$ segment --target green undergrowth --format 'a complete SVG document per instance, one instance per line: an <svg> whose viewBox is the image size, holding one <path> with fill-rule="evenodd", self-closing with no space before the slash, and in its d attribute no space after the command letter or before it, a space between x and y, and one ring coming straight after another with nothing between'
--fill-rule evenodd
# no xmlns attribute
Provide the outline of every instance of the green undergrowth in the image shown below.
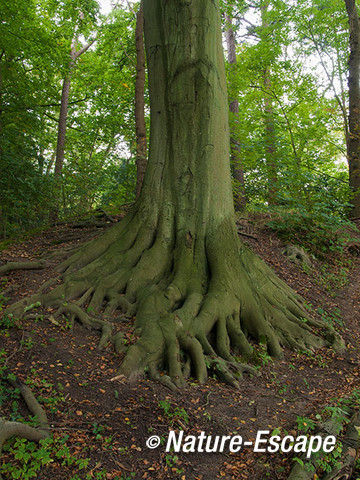
<svg viewBox="0 0 360 480"><path fill-rule="evenodd" d="M354 260L344 252L339 254L337 258L329 257L323 261L314 261L312 265L310 266L303 264L299 264L300 268L312 279L313 283L325 289L332 297L336 296L338 292L348 286L351 272L354 266Z"/></svg>
<svg viewBox="0 0 360 480"><path fill-rule="evenodd" d="M304 307L310 316L319 318L326 325L327 325L336 331L341 335L342 331L343 331L344 325L341 314L341 310L339 308L335 307L318 306L318 307L313 306L310 302L304 302Z"/></svg>
<svg viewBox="0 0 360 480"><path fill-rule="evenodd" d="M8 248L13 245L38 237L43 234L52 229L53 227L46 225L41 226L30 229L25 232L22 231L12 235L11 237L4 239L0 239L0 252Z"/></svg>
<svg viewBox="0 0 360 480"><path fill-rule="evenodd" d="M283 210L279 209L271 213L271 217L267 224L285 242L301 246L322 261L328 254L342 254L349 241L360 241L354 237L357 230L355 224L344 218L329 215L318 217L307 212Z"/></svg>
<svg viewBox="0 0 360 480"><path fill-rule="evenodd" d="M292 210L278 207L272 209L267 215L263 214L263 225L271 228L284 243L298 246L305 250L310 258L311 266L304 263L297 264L312 278L314 283L325 289L331 296L335 296L337 291L345 288L348 284L351 271L354 265L355 256L360 254L360 243L359 232L355 224L342 216L332 214L327 210L323 211L309 212L300 209Z"/></svg>
<svg viewBox="0 0 360 480"><path fill-rule="evenodd" d="M73 441L66 433L60 436L55 435L36 443L20 438L13 439L6 444L3 449L7 455L1 466L0 473L10 479L18 479L25 480L38 478L40 471L45 469L49 476L44 478L50 478L52 472L58 471L64 474L68 472L69 477L63 477L72 480L106 480L108 478L108 469L94 466L91 460L91 447L83 447L80 453L78 448L74 448ZM135 477L133 473L128 475L117 475L110 477L114 480L129 480Z"/></svg>
<svg viewBox="0 0 360 480"><path fill-rule="evenodd" d="M321 264L319 268L318 277L317 282L322 286L328 291L331 292L344 288L348 285L349 279L349 275L353 266L353 262L351 258L340 258L338 259L334 259L332 264L326 263Z"/></svg>
<svg viewBox="0 0 360 480"><path fill-rule="evenodd" d="M90 423L71 436L66 431L57 431L55 424L51 436L37 443L21 438L11 438L3 444L3 451L0 461L0 478L9 480L16 479L26 480L40 478L50 478L54 474L61 475L69 480L106 480L108 476L108 469L95 465L92 459L94 449L111 452L114 447L112 435L107 435L104 428L94 423ZM0 350L0 410L7 421L20 422L35 428L38 424L37 418L33 417L24 407L22 396L18 388L13 388L7 380L16 381L16 376L8 371L7 360L11 353L4 348ZM59 381L56 385L46 378L37 368L33 366L24 382L36 396L37 400L45 409L48 414L52 415L66 409L63 385ZM4 314L0 318L0 335L8 338L12 329L21 327L19 319ZM34 346L31 337L19 343L21 349L30 349ZM111 477L115 480L129 480L134 478L134 474L125 475L121 474ZM4 296L0 291L0 315L6 300ZM78 442L80 435L86 435L86 441Z"/></svg>
<svg viewBox="0 0 360 480"><path fill-rule="evenodd" d="M0 475L7 479L18 479L25 480L39 478L50 478L54 473L70 480L106 480L108 476L108 469L101 467L92 460L94 450L101 450L110 453L115 449L113 435L109 434L104 426L89 421L88 424L82 425L78 431L71 432L75 428L69 428L70 436L63 427L58 432L56 426L52 424L53 434L48 438L44 439L37 443L21 438L11 438L4 445L0 468ZM3 349L0 354L0 409L7 411L7 419L27 424L33 427L37 425L36 418L22 414L22 399L19 389L10 387L6 381L6 369L5 365L6 353ZM37 370L33 368L30 375L25 382L36 395L38 402L43 405L48 413L56 413L61 409L65 409L65 400L61 383L55 385L46 379L39 376ZM134 478L133 474L126 475L120 474L111 477L115 480L129 480Z"/></svg>
<svg viewBox="0 0 360 480"><path fill-rule="evenodd" d="M168 420L172 429L176 425L184 428L184 425L189 425L189 418L188 414L184 408L182 407L175 406L171 403L169 399L164 400L159 402L159 407L162 409L164 414Z"/></svg>
<svg viewBox="0 0 360 480"><path fill-rule="evenodd" d="M330 452L326 453L320 449L318 452L313 452L311 460L306 461L302 458L297 456L293 457L293 461L298 463L308 471L314 473L314 478L321 478L327 473L329 473L341 466L340 458L345 444L343 439L344 433L351 420L351 413L360 409L360 389L354 389L352 393L346 398L334 399L330 400L329 404L319 412L309 417L298 415L296 419L298 435L306 435L308 436L315 435L324 428L327 422L331 421L335 427L337 440L334 449ZM357 466L357 470L360 464Z"/></svg>

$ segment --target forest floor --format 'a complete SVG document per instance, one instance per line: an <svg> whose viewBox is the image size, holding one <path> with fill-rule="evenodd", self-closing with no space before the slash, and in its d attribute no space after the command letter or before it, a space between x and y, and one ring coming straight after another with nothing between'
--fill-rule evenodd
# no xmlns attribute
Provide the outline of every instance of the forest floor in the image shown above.
<svg viewBox="0 0 360 480"><path fill-rule="evenodd" d="M255 453L246 447L236 454L222 453L165 453L165 444L170 430L183 430L185 435L198 435L202 430L207 435L241 435L244 440L253 440L259 430L276 431L281 437L287 433L295 435L311 427L316 415L360 387L360 259L345 249L344 253L328 255L320 262L312 258L312 268L305 268L292 262L283 255L284 243L258 218L240 221L239 230L241 238L311 305L315 313L330 320L341 333L346 344L346 352L340 355L327 348L308 354L286 351L283 361L273 361L259 348L260 375L256 377L243 376L239 392L212 378L204 386L191 381L185 389L174 392L144 378L133 385L122 379L114 380L120 358L110 346L101 351L97 350L98 335L76 324L72 330L65 318L61 324L39 314L37 318L12 321L4 317L0 322L0 369L4 365L30 387L45 407L53 432L52 440L41 447L24 441L8 442L1 460L1 473L4 479L17 478L32 478L57 480L100 479L153 479L212 480L219 479L284 480L293 466L292 453ZM98 235L109 226L79 225L69 222L9 245L1 253L1 262L34 260L47 252L86 241ZM35 292L43 282L56 275L54 270L57 262L53 260L46 269L15 271L8 274L2 285L9 303ZM7 419L29 419L29 413L20 395L3 380L0 384L0 402L1 416ZM163 439L161 446L152 450L146 447L146 439L156 434ZM129 344L133 341L131 321L126 334Z"/></svg>

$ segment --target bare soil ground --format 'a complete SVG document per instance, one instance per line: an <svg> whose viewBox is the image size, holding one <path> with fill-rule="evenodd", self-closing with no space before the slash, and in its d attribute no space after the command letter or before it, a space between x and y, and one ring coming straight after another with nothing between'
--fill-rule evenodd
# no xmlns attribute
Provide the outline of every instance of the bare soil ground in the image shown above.
<svg viewBox="0 0 360 480"><path fill-rule="evenodd" d="M247 441L253 440L258 430L280 429L280 435L296 434L299 416L314 418L325 406L332 405L359 387L360 343L359 313L360 301L360 258L346 250L344 254L327 257L327 266L313 259L311 269L306 271L283 256L284 243L268 228L256 226L258 222L242 221L239 225L240 238L247 243L289 284L311 305L314 313L332 319L345 340L346 352L340 355L327 348L310 355L286 351L284 360L275 363L260 349L260 376L254 377L244 376L238 392L212 378L204 386L191 381L185 389L174 392L144 378L133 385L120 378L112 382L121 359L110 346L101 351L97 351L98 335L76 324L72 330L64 318L62 323L53 322L39 310L37 318L25 319L8 326L4 320L0 324L0 361L29 386L44 405L52 426L54 442L48 449L51 459L32 477L40 480L101 479L172 479L191 480L240 479L263 480L267 478L281 480L286 479L293 464L292 455L279 452L272 454L255 453L250 449L242 449L238 454L220 453L166 453L164 443L154 450L145 447L147 438L157 434L165 443L170 430L184 431L184 435L198 435L202 430L208 435L240 435ZM1 262L34 260L45 253L86 241L100 234L109 224L99 228L90 225L76 228L70 223L61 225L23 241L14 243L1 252ZM42 270L15 271L7 275L2 285L9 303L35 292L43 282L56 275L54 269L57 263L54 259L47 268ZM0 402L1 416L7 419L29 419L29 413L22 399L2 380L0 384ZM1 459L3 479L10 479L15 468L27 472L32 460L14 454L9 448L18 449L11 441ZM129 344L134 341L132 334L132 321L128 321L126 337ZM23 473L18 478L32 478Z"/></svg>

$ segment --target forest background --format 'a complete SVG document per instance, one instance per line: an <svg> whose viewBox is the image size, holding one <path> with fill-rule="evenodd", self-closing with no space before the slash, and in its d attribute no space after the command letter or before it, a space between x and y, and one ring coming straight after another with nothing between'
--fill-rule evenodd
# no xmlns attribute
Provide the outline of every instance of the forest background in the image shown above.
<svg viewBox="0 0 360 480"><path fill-rule="evenodd" d="M136 14L140 5L120 1L104 16L96 0L67 2L37 1L2 2L0 32L0 232L2 239L48 224L55 208L59 220L86 214L97 208L117 213L121 206L133 203L136 193L136 159L139 141L135 119L135 84L138 70L135 40ZM332 247L335 232L355 213L356 191L350 187L347 148L349 136L348 78L349 72L349 21L345 3L341 0L294 1L262 0L251 2L242 0L223 4L223 25L230 105L230 112L234 197L238 211L271 213L269 225L294 241L306 231L310 248L321 249ZM144 90L144 114L147 128L149 121L148 94ZM64 123L64 87L67 87L67 110ZM59 148L62 140L63 156L59 164Z"/></svg>

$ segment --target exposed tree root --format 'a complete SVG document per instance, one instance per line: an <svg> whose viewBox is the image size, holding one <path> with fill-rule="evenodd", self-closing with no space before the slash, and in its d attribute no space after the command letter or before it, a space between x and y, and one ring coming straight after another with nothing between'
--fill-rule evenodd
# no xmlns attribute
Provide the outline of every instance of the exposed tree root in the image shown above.
<svg viewBox="0 0 360 480"><path fill-rule="evenodd" d="M7 421L1 418L0 419L0 456L3 445L6 440L13 436L17 436L32 441L39 441L42 439L47 438L50 434L50 429L47 417L45 411L36 399L30 388L17 379L15 376L7 371L6 376L7 381L15 388L18 388L31 413L36 416L39 423L39 427L35 428L23 423L12 421Z"/></svg>
<svg viewBox="0 0 360 480"><path fill-rule="evenodd" d="M50 260L55 259L61 260L66 258L75 253L79 248L84 246L87 242L81 245L70 245L66 247L64 247L55 251L52 251L43 255L43 258L47 260L46 261Z"/></svg>
<svg viewBox="0 0 360 480"><path fill-rule="evenodd" d="M6 275L8 273L12 271L19 270L31 270L42 269L46 267L46 263L43 259L38 261L22 262L9 262L4 265L0 267L0 276Z"/></svg>
<svg viewBox="0 0 360 480"><path fill-rule="evenodd" d="M321 477L315 476L324 480L348 480L352 477L355 467L356 461L359 456L360 450L359 437L360 417L359 412L355 411L352 415L349 424L346 429L345 435L342 441L343 447L340 457L336 458L336 465L330 472L323 474ZM325 454L319 451L308 459L304 455L301 457L303 462L296 463L288 476L288 480L313 480L315 472L319 469L324 460ZM326 437L330 435L337 436L344 427L344 422L335 417L328 420L317 433L324 439Z"/></svg>
<svg viewBox="0 0 360 480"><path fill-rule="evenodd" d="M61 249L44 256L36 261L22 262L9 262L4 265L0 266L0 276L3 276L13 271L18 270L38 270L46 268L48 265L49 260L56 259L63 259L67 258L75 253L79 249L79 245L74 246L73 245Z"/></svg>
<svg viewBox="0 0 360 480"><path fill-rule="evenodd" d="M232 221L226 220L216 228L197 234L176 232L171 215L143 215L135 210L122 221L107 231L103 236L84 246L60 265L62 283L47 293L45 288L33 297L15 303L9 309L14 315L21 316L26 306L40 302L45 307L57 308L55 315L67 315L72 323L76 320L85 326L101 332L100 349L111 340L119 351L124 351L121 333L112 336L113 323L119 314L136 315L135 333L139 338L127 351L119 373L132 378L147 372L149 376L171 387L182 386L190 374L201 382L207 381L208 371L215 371L220 378L235 387L244 372L254 373L253 369L238 362L239 357L248 358L252 353L251 339L267 344L268 353L277 358L282 357L282 347L309 351L326 345L338 347L342 344L331 327L308 317L294 291L278 278L272 270L239 241Z"/></svg>
<svg viewBox="0 0 360 480"><path fill-rule="evenodd" d="M349 425L346 430L345 436L342 442L344 446L340 457L337 462L337 465L331 472L324 475L323 480L348 480L352 478L356 466L356 462L359 457L360 453L359 431L360 425L360 415L358 411L353 414Z"/></svg>

